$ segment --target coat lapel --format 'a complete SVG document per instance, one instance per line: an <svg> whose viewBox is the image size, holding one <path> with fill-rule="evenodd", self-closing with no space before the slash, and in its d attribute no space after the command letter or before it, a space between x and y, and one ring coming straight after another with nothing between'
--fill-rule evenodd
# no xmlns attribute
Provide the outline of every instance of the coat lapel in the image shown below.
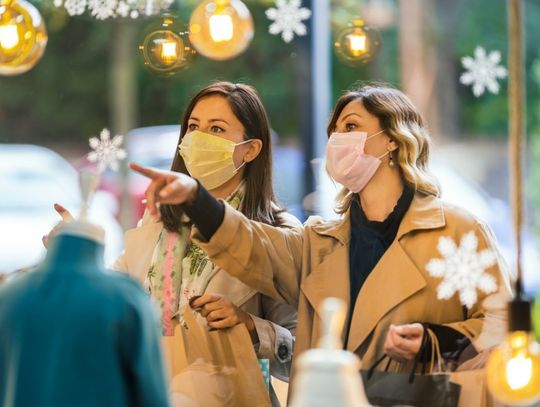
<svg viewBox="0 0 540 407"><path fill-rule="evenodd" d="M306 297L317 314L320 316L320 305L325 298L334 297L341 299L349 306L350 299L349 288L349 267L348 244L350 237L350 224L347 217L338 221L320 223L312 226L312 229L318 236L313 240L319 243L315 249L322 250L328 254L323 255L319 264L313 264L311 268L311 273L302 281L301 288ZM314 326L314 335L318 337L318 329ZM318 320L315 325L318 325Z"/></svg>
<svg viewBox="0 0 540 407"><path fill-rule="evenodd" d="M388 249L367 278L356 300L351 321L347 349L354 352L364 341L382 318L393 308L426 286L426 282L421 272L407 254L402 246L401 239L408 233L414 230L439 228L445 225L444 216L440 200L436 197L421 195L417 193L402 221L395 240Z"/></svg>

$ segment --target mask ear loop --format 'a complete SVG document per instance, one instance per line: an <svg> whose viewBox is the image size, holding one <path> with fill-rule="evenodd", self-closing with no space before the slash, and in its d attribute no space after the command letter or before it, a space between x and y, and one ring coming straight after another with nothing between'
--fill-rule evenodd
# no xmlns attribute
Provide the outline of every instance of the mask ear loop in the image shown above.
<svg viewBox="0 0 540 407"><path fill-rule="evenodd" d="M243 160L242 164L238 167L235 170L235 174L238 173L239 170L246 165L247 162ZM235 147L241 145L245 144L249 142L251 142L255 139L249 139L242 142L235 144Z"/></svg>

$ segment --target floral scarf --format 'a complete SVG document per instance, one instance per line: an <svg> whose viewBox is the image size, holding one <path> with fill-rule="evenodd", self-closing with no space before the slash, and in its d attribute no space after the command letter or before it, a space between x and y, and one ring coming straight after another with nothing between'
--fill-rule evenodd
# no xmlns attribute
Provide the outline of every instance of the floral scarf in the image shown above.
<svg viewBox="0 0 540 407"><path fill-rule="evenodd" d="M207 255L203 250L189 239L190 226L183 225L178 232L171 232L163 228L158 239L152 258L151 264L144 284L147 291L160 307L163 335L173 335L173 321L177 316L182 324L183 318L180 312L192 297L204 294L210 281L217 272ZM244 195L244 187L242 183L230 196L225 199L233 208L239 209Z"/></svg>

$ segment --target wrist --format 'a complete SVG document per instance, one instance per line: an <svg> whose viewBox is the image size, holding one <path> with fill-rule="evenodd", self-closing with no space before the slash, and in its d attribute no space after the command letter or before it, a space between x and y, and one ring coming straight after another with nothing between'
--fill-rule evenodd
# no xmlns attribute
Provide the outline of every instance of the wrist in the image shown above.
<svg viewBox="0 0 540 407"><path fill-rule="evenodd" d="M189 205L194 203L197 199L198 192L199 190L199 186L198 182L194 179L190 177L191 186L190 191L187 198L186 203L187 204Z"/></svg>

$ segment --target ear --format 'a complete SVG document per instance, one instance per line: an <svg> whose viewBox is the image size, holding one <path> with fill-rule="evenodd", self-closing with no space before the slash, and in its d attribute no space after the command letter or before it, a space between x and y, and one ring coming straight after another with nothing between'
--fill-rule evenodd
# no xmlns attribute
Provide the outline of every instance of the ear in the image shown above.
<svg viewBox="0 0 540 407"><path fill-rule="evenodd" d="M262 149L263 144L261 139L253 139L252 140L249 144L249 148L247 152L245 154L243 158L244 162L248 163L249 162L253 161L259 154Z"/></svg>
<svg viewBox="0 0 540 407"><path fill-rule="evenodd" d="M398 149L398 145L393 138L389 137L388 138L386 147L387 151L392 152Z"/></svg>

